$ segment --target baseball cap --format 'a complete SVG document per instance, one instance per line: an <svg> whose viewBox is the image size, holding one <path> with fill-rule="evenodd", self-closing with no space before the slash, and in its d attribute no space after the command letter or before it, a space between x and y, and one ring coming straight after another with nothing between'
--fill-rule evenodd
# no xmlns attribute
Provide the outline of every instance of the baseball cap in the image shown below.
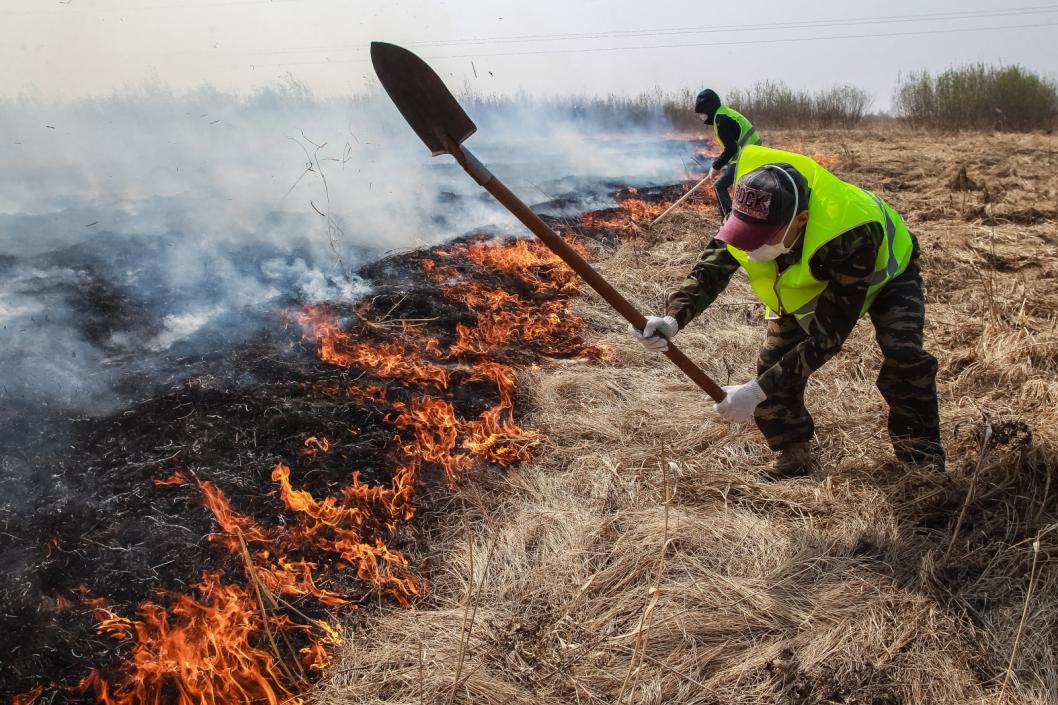
<svg viewBox="0 0 1058 705"><path fill-rule="evenodd" d="M810 191L804 177L789 163L778 163L761 166L742 176L735 185L731 215L717 233L716 238L740 250L748 252L759 248L773 238L779 231L784 230L797 213L807 209Z"/></svg>

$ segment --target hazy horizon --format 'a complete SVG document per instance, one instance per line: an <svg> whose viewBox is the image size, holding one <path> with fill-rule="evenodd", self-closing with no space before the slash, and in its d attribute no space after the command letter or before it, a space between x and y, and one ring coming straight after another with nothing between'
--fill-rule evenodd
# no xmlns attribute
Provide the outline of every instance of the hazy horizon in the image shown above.
<svg viewBox="0 0 1058 705"><path fill-rule="evenodd" d="M347 96L378 90L366 49L373 39L403 44L426 58L452 87L487 95L636 95L656 88L669 92L710 86L722 92L770 79L813 92L841 82L864 88L874 97L873 110L887 110L899 75L922 70L934 72L969 63L1018 64L1052 79L1058 77L1058 57L1046 40L1058 27L1058 5L968 5L948 0L924 4L898 0L881 9L823 0L807 11L790 3L762 0L751 7L716 5L705 10L684 2L604 3L591 0L575 4L544 0L532 6L514 2L349 2L345 0L157 0L68 0L47 6L31 0L7 0L0 12L0 45L9 70L0 75L0 98L20 98L47 102L125 94L152 88L183 94L205 86L242 95L282 83L300 83L320 97Z"/></svg>
<svg viewBox="0 0 1058 705"><path fill-rule="evenodd" d="M366 52L371 39L404 44L424 57L456 93L551 95L637 95L656 88L671 92L710 86L723 93L768 79L811 91L849 82L874 94L873 110L887 108L898 73L975 61L1018 63L1053 76L1055 59L1040 40L1058 23L1058 5L997 9L965 7L946 0L927 9L902 0L875 12L825 0L808 10L768 0L753 6L699 8L685 3L511 2L412 3L335 0L90 0L4 0L0 10L0 42L8 70L0 75L0 245L0 326L5 330L0 363L12 373L0 400L32 407L45 398L54 408L107 409L125 399L124 364L150 377L163 372L142 349L162 358L254 334L268 308L287 301L352 300L365 293L354 269L390 249L437 243L476 228L522 233L509 214L486 197L447 157L433 159L378 86ZM687 177L693 149L671 141L668 123L627 120L598 110L568 111L536 99L495 105L483 100L466 105L480 129L471 144L478 155L528 201L576 202L578 208L613 206L611 184L672 183ZM130 313L119 321L86 319L100 290Z"/></svg>

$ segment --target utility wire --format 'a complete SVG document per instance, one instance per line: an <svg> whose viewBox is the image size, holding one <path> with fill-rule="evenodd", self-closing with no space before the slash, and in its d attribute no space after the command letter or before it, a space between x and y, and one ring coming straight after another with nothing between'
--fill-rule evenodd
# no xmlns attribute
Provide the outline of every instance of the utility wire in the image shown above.
<svg viewBox="0 0 1058 705"><path fill-rule="evenodd" d="M808 37L784 38L667 44L639 45L608 47L589 47L569 49L552 49L524 51L429 56L423 58L444 59L554 54L608 52L690 47L705 47L747 45L756 45L836 40L877 38L995 31L1009 29L1026 29L1058 26L1057 22L1040 23L933 30L916 30L900 32L852 34Z"/></svg>
<svg viewBox="0 0 1058 705"><path fill-rule="evenodd" d="M867 39L998 31L1016 29L1038 29L1058 26L1055 22L1038 23L931 30L915 30L899 32L850 34L784 38L683 43L600 47L562 48L525 51L462 54L428 55L421 58L437 60L556 54L566 54L635 51L658 49L780 44L856 39ZM259 67L278 67L327 64L360 63L370 61L365 57L345 59L331 59L293 62L255 63ZM278 52L274 52L260 52L267 56Z"/></svg>
<svg viewBox="0 0 1058 705"><path fill-rule="evenodd" d="M779 29L795 29L840 26L968 19L981 19L1051 13L1058 10L1058 5L1043 5L999 10L986 10L832 19L805 20L773 23L762 23L671 28L664 28L559 34L516 35L410 42L404 46L433 47L498 43L520 43L542 41L563 41L583 39L677 35L737 31L765 31Z"/></svg>
<svg viewBox="0 0 1058 705"><path fill-rule="evenodd" d="M683 34L742 33L753 31L772 31L784 29L811 29L844 26L934 21L952 21L976 19L994 19L1054 13L1058 11L1058 4L999 10L988 10L856 18L832 20L809 20L764 24L743 24L702 27L641 30L626 30L584 33L547 35L526 35L472 39L439 40L401 43L407 47L430 48L440 49L466 47L482 44L530 43L578 40L593 41L606 38L630 38L677 35ZM223 52L227 55L275 55L314 52L365 51L365 46L324 46L280 49L258 52L249 51Z"/></svg>

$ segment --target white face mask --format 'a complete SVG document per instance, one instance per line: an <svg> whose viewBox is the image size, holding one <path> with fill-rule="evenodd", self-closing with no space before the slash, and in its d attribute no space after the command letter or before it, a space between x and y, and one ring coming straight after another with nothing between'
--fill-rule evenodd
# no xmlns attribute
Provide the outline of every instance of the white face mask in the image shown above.
<svg viewBox="0 0 1058 705"><path fill-rule="evenodd" d="M780 256L790 251L792 248L786 247L781 240L778 244L767 244L746 253L746 255L751 261L758 262L763 262L775 260Z"/></svg>
<svg viewBox="0 0 1058 705"><path fill-rule="evenodd" d="M751 251L746 252L747 257L753 262L763 262L772 261L792 250L792 246L788 247L784 244L799 212L799 195L796 183L790 175L782 168L774 167L791 182L795 199L794 208L794 215L784 232L783 236L776 244L766 244Z"/></svg>

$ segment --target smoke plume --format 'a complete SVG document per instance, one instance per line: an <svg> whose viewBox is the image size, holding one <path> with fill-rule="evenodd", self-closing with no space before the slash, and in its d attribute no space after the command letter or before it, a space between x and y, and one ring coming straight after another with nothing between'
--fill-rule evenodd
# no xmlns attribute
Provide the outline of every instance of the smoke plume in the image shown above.
<svg viewBox="0 0 1058 705"><path fill-rule="evenodd" d="M106 414L148 394L152 385L193 373L195 361L275 323L275 310L295 302L352 301L370 292L355 274L357 267L387 251L441 241L477 227L520 233L519 226L447 157L431 158L384 94L320 100L295 83L242 97L206 88L179 96L155 85L98 99L56 104L26 97L0 104L0 129L9 143L0 153L0 342L0 445L24 436L26 415ZM662 138L665 122L633 126L570 103L564 108L527 100L466 100L480 131L467 144L524 199L554 213L609 205L607 184L670 181L685 175L687 144Z"/></svg>

